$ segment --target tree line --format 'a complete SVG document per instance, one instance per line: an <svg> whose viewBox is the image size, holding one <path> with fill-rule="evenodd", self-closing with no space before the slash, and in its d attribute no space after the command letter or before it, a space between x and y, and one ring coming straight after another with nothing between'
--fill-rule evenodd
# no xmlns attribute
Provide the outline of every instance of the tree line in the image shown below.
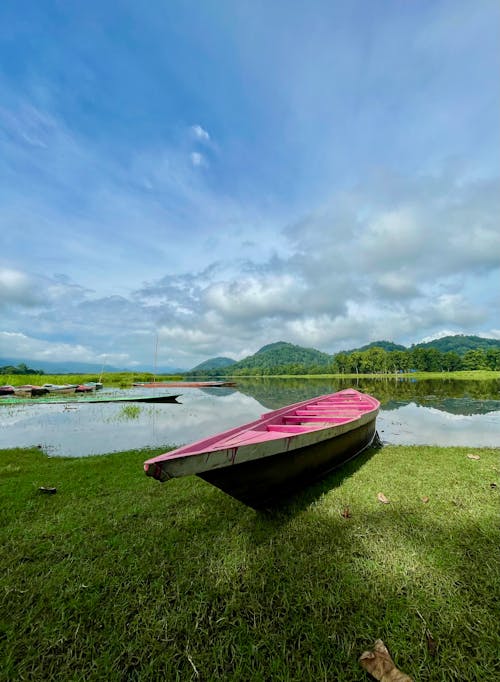
<svg viewBox="0 0 500 682"><path fill-rule="evenodd" d="M224 368L190 371L189 376L241 376L248 375L257 376L311 374L391 374L415 372L445 372L465 370L500 370L500 348L480 349L470 349L462 356L455 352L442 352L434 348L427 348L416 347L405 350L388 351L380 347L372 347L364 351L345 352L334 355L329 363L302 363L298 362L284 363L277 361L272 362L270 357L263 358L264 362L260 366L256 361L257 356L253 356L251 366L242 366L244 361L240 361L237 366L229 366Z"/></svg>
<svg viewBox="0 0 500 682"><path fill-rule="evenodd" d="M442 352L435 348L427 348L417 347L406 350L386 351L378 346L365 351L355 351L351 353L340 353L334 356L333 363L336 372L343 373L405 373L413 371L430 372L441 372L465 370L500 370L500 348L480 349L471 349L462 355L452 351Z"/></svg>

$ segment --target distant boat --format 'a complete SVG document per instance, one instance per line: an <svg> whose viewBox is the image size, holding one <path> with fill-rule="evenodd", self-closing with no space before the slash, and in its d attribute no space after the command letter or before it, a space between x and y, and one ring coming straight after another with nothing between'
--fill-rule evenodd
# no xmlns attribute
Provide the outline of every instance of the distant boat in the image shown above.
<svg viewBox="0 0 500 682"><path fill-rule="evenodd" d="M49 393L49 389L42 386L32 385L14 386L14 396L25 397L32 397L41 396L45 395Z"/></svg>
<svg viewBox="0 0 500 682"><path fill-rule="evenodd" d="M48 383L44 383L41 388L46 389L50 393L64 394L68 394L75 393L78 387L78 384L65 384L61 385Z"/></svg>
<svg viewBox="0 0 500 682"><path fill-rule="evenodd" d="M94 383L93 385L89 384L78 384L75 389L75 393L92 393L96 391L96 386Z"/></svg>
<svg viewBox="0 0 500 682"><path fill-rule="evenodd" d="M80 393L87 393L92 392L102 387L102 383L92 382L87 384L66 384L60 385L58 384L46 383L41 386L33 385L29 384L20 386L12 386L8 385L0 386L0 396L10 395L20 397L36 397L48 395L62 395Z"/></svg>
<svg viewBox="0 0 500 682"><path fill-rule="evenodd" d="M357 455L371 445L376 436L376 418L381 404L374 398L351 388L333 394L312 398L265 414L257 420L147 460L144 464L146 474L161 481L180 476L197 475L249 506L258 509L271 506L280 499L301 489Z"/></svg>
<svg viewBox="0 0 500 682"><path fill-rule="evenodd" d="M166 382L134 382L133 387L150 388L173 387L191 387L198 388L221 387L235 386L236 382L224 381L195 381L191 382L181 381L170 381Z"/></svg>
<svg viewBox="0 0 500 682"><path fill-rule="evenodd" d="M100 382L87 382L82 386L93 388L96 390L101 390L103 387L103 383L99 381Z"/></svg>

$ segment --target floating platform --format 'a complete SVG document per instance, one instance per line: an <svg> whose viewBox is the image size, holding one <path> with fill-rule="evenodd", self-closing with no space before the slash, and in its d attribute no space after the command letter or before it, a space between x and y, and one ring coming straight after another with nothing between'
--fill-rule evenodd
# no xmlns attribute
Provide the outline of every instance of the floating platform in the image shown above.
<svg viewBox="0 0 500 682"><path fill-rule="evenodd" d="M231 387L236 385L236 382L224 381L195 381L191 382L183 381L173 381L171 382L134 382L132 386L143 388L168 388L173 387L196 388L208 388Z"/></svg>
<svg viewBox="0 0 500 682"><path fill-rule="evenodd" d="M97 396L89 396L68 398L44 396L32 398L14 397L8 396L0 397L0 405L48 404L69 404L73 405L87 403L110 403L133 402L161 403L170 402L178 402L177 399L181 395L163 395L133 396L129 395L125 396L105 395L101 395Z"/></svg>

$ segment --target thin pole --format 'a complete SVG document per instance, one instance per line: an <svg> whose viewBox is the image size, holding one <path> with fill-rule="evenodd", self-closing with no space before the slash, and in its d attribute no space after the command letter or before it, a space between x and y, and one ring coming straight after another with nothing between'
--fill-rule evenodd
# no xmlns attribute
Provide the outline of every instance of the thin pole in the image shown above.
<svg viewBox="0 0 500 682"><path fill-rule="evenodd" d="M158 334L156 334L155 346L154 365L154 382L156 382L157 366L158 343Z"/></svg>
<svg viewBox="0 0 500 682"><path fill-rule="evenodd" d="M99 383L102 383L102 377L105 365L105 359L104 357L103 362L100 375L99 378Z"/></svg>

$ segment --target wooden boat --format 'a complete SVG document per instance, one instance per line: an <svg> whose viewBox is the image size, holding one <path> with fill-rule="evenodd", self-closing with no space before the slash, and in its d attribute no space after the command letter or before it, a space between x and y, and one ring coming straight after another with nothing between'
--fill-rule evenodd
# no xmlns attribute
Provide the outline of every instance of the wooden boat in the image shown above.
<svg viewBox="0 0 500 682"><path fill-rule="evenodd" d="M79 385L75 384L68 384L60 385L47 383L41 386L33 385L12 386L8 385L0 386L0 396L8 395L19 398L33 398L51 395L63 395L79 393L87 393L94 392L97 388L102 388L102 384L95 383L83 384Z"/></svg>
<svg viewBox="0 0 500 682"><path fill-rule="evenodd" d="M75 393L92 393L96 391L96 385L94 384L78 384L75 389Z"/></svg>
<svg viewBox="0 0 500 682"><path fill-rule="evenodd" d="M49 393L60 394L71 394L76 392L78 385L76 384L64 384L60 385L56 384L46 383L40 388L46 389Z"/></svg>
<svg viewBox="0 0 500 682"><path fill-rule="evenodd" d="M30 397L43 396L49 393L49 389L43 386L31 385L27 384L27 385L18 386L14 387L14 396L19 397Z"/></svg>
<svg viewBox="0 0 500 682"><path fill-rule="evenodd" d="M235 498L256 509L269 507L281 498L299 490L360 453L372 444L376 436L376 418L381 403L374 398L351 388L336 393L307 400L264 414L260 419L147 460L144 464L146 474L161 481L185 475L197 475Z"/></svg>
<svg viewBox="0 0 500 682"><path fill-rule="evenodd" d="M82 386L94 388L96 390L101 390L103 387L103 383L99 381L100 382L87 382Z"/></svg>
<svg viewBox="0 0 500 682"><path fill-rule="evenodd" d="M237 385L235 382L223 381L195 381L191 382L181 381L173 381L169 382L134 382L132 386L146 388L170 387L209 388L228 387Z"/></svg>

